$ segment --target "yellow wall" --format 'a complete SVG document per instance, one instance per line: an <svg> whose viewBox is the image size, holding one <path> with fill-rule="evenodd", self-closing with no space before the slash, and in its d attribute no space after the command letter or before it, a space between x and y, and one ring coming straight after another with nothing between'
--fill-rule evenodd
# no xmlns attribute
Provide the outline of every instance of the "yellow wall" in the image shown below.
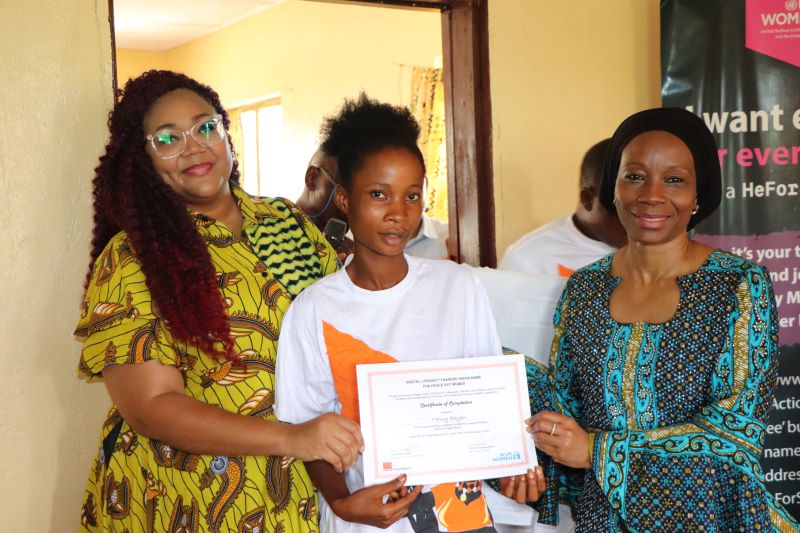
<svg viewBox="0 0 800 533"><path fill-rule="evenodd" d="M498 259L508 245L525 233L560 215L572 212L577 204L579 165L584 152L594 143L611 135L618 124L633 111L660 105L659 10L658 0L535 0L496 0L489 3L490 62L496 219Z"/></svg>
<svg viewBox="0 0 800 533"><path fill-rule="evenodd" d="M345 97L355 97L361 89L379 100L406 105L410 104L410 66L433 67L435 58L441 55L441 18L438 11L422 11L291 0L207 36L157 55L119 51L118 64L126 78L148 69L140 60L149 55L158 66L181 71L213 87L228 107L270 95L280 95L283 107L288 166L286 172L296 179L296 196L300 193L307 162L317 147L319 127L323 117L337 111Z"/></svg>
<svg viewBox="0 0 800 533"><path fill-rule="evenodd" d="M131 78L139 75L146 71L153 69L170 69L166 52L151 51L145 50L131 50L118 48L116 51L116 56L117 78L119 87L123 87L126 81Z"/></svg>
<svg viewBox="0 0 800 533"><path fill-rule="evenodd" d="M80 344L72 338L88 259L91 216L90 180L106 137L106 116L112 102L110 39L106 0L3 0L0 10L0 46L5 74L0 79L0 117L5 134L0 136L0 203L2 210L0 248L3 252L3 289L0 313L0 367L4 368L0 398L0 529L7 531L76 531L83 488L95 447L103 412L109 405L103 385L87 385L75 378Z"/></svg>

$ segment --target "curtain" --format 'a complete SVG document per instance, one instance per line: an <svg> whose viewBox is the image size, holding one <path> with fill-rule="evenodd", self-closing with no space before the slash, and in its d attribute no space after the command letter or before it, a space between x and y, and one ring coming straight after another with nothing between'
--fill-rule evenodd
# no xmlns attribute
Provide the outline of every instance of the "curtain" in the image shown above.
<svg viewBox="0 0 800 533"><path fill-rule="evenodd" d="M420 134L419 145L425 161L428 181L426 195L426 214L434 218L447 221L448 217L446 150L444 94L441 68L413 67L411 79L411 111L420 125Z"/></svg>

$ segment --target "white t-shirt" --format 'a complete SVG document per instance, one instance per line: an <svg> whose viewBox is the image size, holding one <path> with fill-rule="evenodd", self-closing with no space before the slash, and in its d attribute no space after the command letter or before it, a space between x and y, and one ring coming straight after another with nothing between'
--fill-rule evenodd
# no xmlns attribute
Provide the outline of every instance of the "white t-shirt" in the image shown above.
<svg viewBox="0 0 800 533"><path fill-rule="evenodd" d="M614 248L601 241L594 240L581 233L575 225L570 214L551 222L525 235L508 247L497 268L533 274L554 275L568 277L574 271L614 252Z"/></svg>
<svg viewBox="0 0 800 533"><path fill-rule="evenodd" d="M308 288L293 302L283 320L278 349L276 375L276 414L280 420L295 423L304 422L327 412L335 412L357 419L357 398L355 363L382 362L497 355L502 351L488 299L482 286L469 268L449 261L421 259L405 255L410 271L395 287L379 291L370 291L355 286L344 269L324 278ZM436 520L475 529L492 524L480 483L465 482L426 487L406 516L385 531L414 533L411 520L433 520L434 528L446 529L437 525ZM320 497L321 532L377 532L378 528L346 522L338 518ZM360 461L346 472L346 481L351 493L363 487L363 467Z"/></svg>

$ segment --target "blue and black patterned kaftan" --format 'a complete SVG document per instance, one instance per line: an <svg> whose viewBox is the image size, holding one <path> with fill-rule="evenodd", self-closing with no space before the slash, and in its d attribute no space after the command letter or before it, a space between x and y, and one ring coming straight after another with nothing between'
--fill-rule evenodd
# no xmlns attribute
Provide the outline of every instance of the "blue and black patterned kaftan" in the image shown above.
<svg viewBox="0 0 800 533"><path fill-rule="evenodd" d="M552 523L557 515L557 499L568 500L575 510L577 532L654 531L799 531L798 525L766 490L759 461L765 437L765 423L772 400L777 370L778 327L774 297L768 273L762 267L725 252L715 250L697 272L677 278L681 296L675 315L664 324L618 323L609 314L609 299L620 280L610 274L612 255L576 272L568 281L554 316L555 332L548 371L529 361L532 412L548 408L571 416L590 431L591 470L568 469L541 456L549 484L548 493L539 504L541 522Z"/></svg>

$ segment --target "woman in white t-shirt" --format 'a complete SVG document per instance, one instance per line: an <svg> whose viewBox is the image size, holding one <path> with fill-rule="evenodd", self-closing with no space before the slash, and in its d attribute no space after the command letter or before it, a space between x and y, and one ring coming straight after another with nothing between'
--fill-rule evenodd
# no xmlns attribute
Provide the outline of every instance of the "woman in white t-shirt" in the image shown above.
<svg viewBox="0 0 800 533"><path fill-rule="evenodd" d="M403 255L403 248L421 219L423 204L424 161L416 143L420 128L407 109L376 102L362 94L358 100L346 101L340 113L323 123L323 149L337 158L338 187L334 197L339 208L347 214L354 240L354 253L343 269L310 286L296 299L284 319L277 358L276 411L280 420L297 424L327 412L337 412L358 422L358 407L355 364L492 355L502 353L487 295L469 268L444 260L429 260ZM373 531L375 526L395 532L446 531L496 531L495 520L502 509L488 506L484 492L490 490L479 480L406 488L404 475L384 484L364 488L361 460L342 475L320 461L307 463L308 472L323 496L321 504L321 531ZM502 480L503 493L521 502L537 500L545 485L542 472L538 470Z"/></svg>

